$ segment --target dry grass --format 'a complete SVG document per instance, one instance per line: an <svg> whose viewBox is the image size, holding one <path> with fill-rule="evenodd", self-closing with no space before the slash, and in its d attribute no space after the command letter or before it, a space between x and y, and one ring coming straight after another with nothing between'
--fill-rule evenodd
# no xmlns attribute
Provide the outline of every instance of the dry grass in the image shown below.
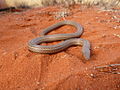
<svg viewBox="0 0 120 90"><path fill-rule="evenodd" d="M98 5L102 7L102 6L107 7L120 7L120 0L5 0L7 5L7 7L31 7L29 8L34 7L36 7L41 6L39 7L44 6L52 5L61 4L65 4L63 5L68 6L72 4L81 4L79 3L85 4L89 6L94 5ZM2 5L1 3L2 3L4 2L0 2L1 8L0 6L1 9Z"/></svg>
<svg viewBox="0 0 120 90"><path fill-rule="evenodd" d="M35 7L42 6L42 2L41 4L42 0L5 0L8 7L17 7L15 8L20 7L26 8L27 6L27 8L30 7Z"/></svg>

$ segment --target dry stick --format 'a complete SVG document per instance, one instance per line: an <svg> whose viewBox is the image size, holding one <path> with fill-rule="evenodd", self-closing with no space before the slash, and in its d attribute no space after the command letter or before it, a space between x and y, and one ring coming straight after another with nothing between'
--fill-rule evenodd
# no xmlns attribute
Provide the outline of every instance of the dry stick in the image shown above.
<svg viewBox="0 0 120 90"><path fill-rule="evenodd" d="M101 66L95 67L95 69L103 69L109 67L120 66L120 64L109 64L111 65ZM109 71L105 73L119 74L120 74L120 72L114 72L110 71L112 72ZM104 71L103 70L103 72L104 72Z"/></svg>
<svg viewBox="0 0 120 90"><path fill-rule="evenodd" d="M12 7L9 7L11 8L6 8L0 9L0 13L2 11L6 11L11 10L16 8Z"/></svg>

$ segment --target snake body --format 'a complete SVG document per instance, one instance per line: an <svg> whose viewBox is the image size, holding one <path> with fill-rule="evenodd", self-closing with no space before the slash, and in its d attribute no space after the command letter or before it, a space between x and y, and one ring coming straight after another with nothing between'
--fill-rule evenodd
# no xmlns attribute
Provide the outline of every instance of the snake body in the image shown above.
<svg viewBox="0 0 120 90"><path fill-rule="evenodd" d="M28 49L31 51L39 53L45 53L49 54L52 53L56 53L65 49L73 45L80 45L84 46L82 48L82 52L86 60L87 58L87 60L90 59L90 45L89 41L84 39L78 38L79 37L80 37L83 32L83 29L81 25L75 22L67 20L63 21L62 21L49 27L45 29L44 30L40 35L42 36L40 37L38 37L29 41L28 44ZM49 32L61 26L63 26L64 25L71 25L77 28L77 31L75 33L63 34L45 35ZM47 46L37 45L39 44L47 42L57 41L60 40L64 40L63 42L59 43L56 45L51 45Z"/></svg>

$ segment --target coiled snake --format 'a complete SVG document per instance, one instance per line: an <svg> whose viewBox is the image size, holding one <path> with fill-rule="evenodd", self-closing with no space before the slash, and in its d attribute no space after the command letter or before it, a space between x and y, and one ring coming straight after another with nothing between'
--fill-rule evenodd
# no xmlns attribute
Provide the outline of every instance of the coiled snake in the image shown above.
<svg viewBox="0 0 120 90"><path fill-rule="evenodd" d="M31 51L39 53L45 53L49 54L52 53L56 53L65 49L69 47L69 46L76 45L80 45L84 46L82 48L82 52L86 60L90 59L90 45L89 41L84 39L78 38L79 37L80 37L83 32L83 29L81 25L75 22L67 20L63 21L62 21L49 27L45 29L44 30L40 35L42 36L40 37L38 37L29 41L28 44L28 49ZM62 34L46 35L46 34L51 31L59 27L64 25L71 25L77 28L77 32L73 33L66 34ZM44 45L37 45L39 44L47 42L57 41L60 40L64 40L63 42L59 43L56 45L42 46Z"/></svg>

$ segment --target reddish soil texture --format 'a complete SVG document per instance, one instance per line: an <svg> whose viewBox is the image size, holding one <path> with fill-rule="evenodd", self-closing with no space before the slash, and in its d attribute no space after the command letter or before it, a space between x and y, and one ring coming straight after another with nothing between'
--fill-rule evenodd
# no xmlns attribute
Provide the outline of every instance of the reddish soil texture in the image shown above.
<svg viewBox="0 0 120 90"><path fill-rule="evenodd" d="M56 19L54 13L48 13L51 12L55 12L60 11L60 7L52 6L47 7L43 8L38 8L20 12L1 12L0 15L0 90L120 90L120 66L101 68L95 68L98 67L103 66L111 64L119 64L120 62L120 9L113 11L101 11L95 7L88 8L83 6L75 5L77 6L71 6L69 13L71 13L64 19L69 20L73 20L81 24L84 28L84 34L80 37L90 41L91 45L91 60L85 60L81 52L81 46L77 46L71 47L65 50L58 53L49 55L45 54L34 53L29 51L27 46L27 42L32 39L38 37L40 32L45 28L62 20L62 18ZM66 25L56 30L51 32L50 34L65 33L70 33L75 32L75 28L71 26ZM54 42L50 44L56 44L59 42Z"/></svg>

